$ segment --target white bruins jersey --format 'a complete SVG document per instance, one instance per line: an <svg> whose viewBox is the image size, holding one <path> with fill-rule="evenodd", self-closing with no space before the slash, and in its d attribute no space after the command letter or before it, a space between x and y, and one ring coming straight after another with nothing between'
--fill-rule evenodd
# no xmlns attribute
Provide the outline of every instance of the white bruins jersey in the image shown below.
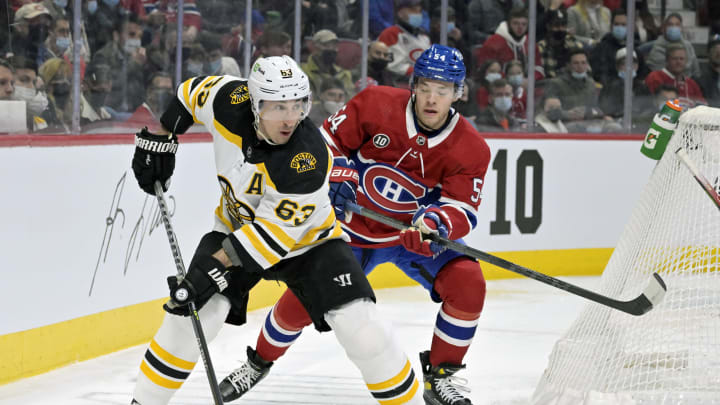
<svg viewBox="0 0 720 405"><path fill-rule="evenodd" d="M176 107L176 114L171 104L161 120L168 130L167 123L174 123L174 129L185 130L190 124L190 114L193 122L203 124L212 135L217 175L222 193L216 212L216 229L230 235L222 245L235 265L241 265L250 271L261 271L274 265L284 258L296 256L328 240L339 238L350 241L336 220L328 195L329 188L328 181L333 159L317 128L309 119L302 120L287 144L274 146L258 139L253 124L254 119L246 80L230 76L208 76L188 79L177 88L177 99L183 108Z"/></svg>

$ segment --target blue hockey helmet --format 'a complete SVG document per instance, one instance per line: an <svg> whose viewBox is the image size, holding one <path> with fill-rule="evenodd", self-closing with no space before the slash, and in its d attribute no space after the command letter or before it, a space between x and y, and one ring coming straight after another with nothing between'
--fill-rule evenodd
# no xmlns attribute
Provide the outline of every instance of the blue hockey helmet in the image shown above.
<svg viewBox="0 0 720 405"><path fill-rule="evenodd" d="M424 78L454 83L456 86L456 97L462 96L463 84L466 75L466 71L462 55L457 49L439 44L433 44L430 48L426 49L415 62L412 80L413 86L417 78Z"/></svg>

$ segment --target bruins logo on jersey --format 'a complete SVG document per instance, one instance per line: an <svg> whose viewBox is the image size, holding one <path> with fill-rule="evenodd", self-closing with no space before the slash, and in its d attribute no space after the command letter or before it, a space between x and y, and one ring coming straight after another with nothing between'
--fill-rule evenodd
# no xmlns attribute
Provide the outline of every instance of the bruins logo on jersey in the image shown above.
<svg viewBox="0 0 720 405"><path fill-rule="evenodd" d="M282 78L292 78L293 76L292 70L290 69L281 69L280 72Z"/></svg>
<svg viewBox="0 0 720 405"><path fill-rule="evenodd" d="M296 169L298 173L303 173L315 169L317 161L315 157L311 154L306 152L302 152L294 156L290 164L291 168Z"/></svg>
<svg viewBox="0 0 720 405"><path fill-rule="evenodd" d="M230 182L222 176L217 176L221 186L223 197L227 211L234 221L241 224L253 221L255 216L253 209L236 198Z"/></svg>
<svg viewBox="0 0 720 405"><path fill-rule="evenodd" d="M240 85L231 92L230 97L230 103L234 105L239 104L248 100L249 98L249 94L248 89L246 85Z"/></svg>

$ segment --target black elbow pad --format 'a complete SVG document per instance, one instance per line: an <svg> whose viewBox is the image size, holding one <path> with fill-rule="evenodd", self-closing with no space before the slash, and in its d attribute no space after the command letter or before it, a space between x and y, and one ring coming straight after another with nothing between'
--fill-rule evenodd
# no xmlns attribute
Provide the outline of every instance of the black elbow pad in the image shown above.
<svg viewBox="0 0 720 405"><path fill-rule="evenodd" d="M178 97L173 97L169 103L165 111L161 116L160 121L164 128L176 134L182 134L186 132L189 127L193 125L194 121L192 116L185 108L177 98Z"/></svg>

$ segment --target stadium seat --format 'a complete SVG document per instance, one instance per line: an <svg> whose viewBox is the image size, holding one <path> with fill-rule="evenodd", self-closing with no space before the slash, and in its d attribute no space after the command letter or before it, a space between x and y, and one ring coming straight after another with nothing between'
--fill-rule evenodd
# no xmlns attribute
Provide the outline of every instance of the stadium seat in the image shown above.
<svg viewBox="0 0 720 405"><path fill-rule="evenodd" d="M342 38L338 40L338 54L336 58L336 63L341 67L345 69L351 70L360 64L362 53L362 46L356 39L346 39Z"/></svg>

